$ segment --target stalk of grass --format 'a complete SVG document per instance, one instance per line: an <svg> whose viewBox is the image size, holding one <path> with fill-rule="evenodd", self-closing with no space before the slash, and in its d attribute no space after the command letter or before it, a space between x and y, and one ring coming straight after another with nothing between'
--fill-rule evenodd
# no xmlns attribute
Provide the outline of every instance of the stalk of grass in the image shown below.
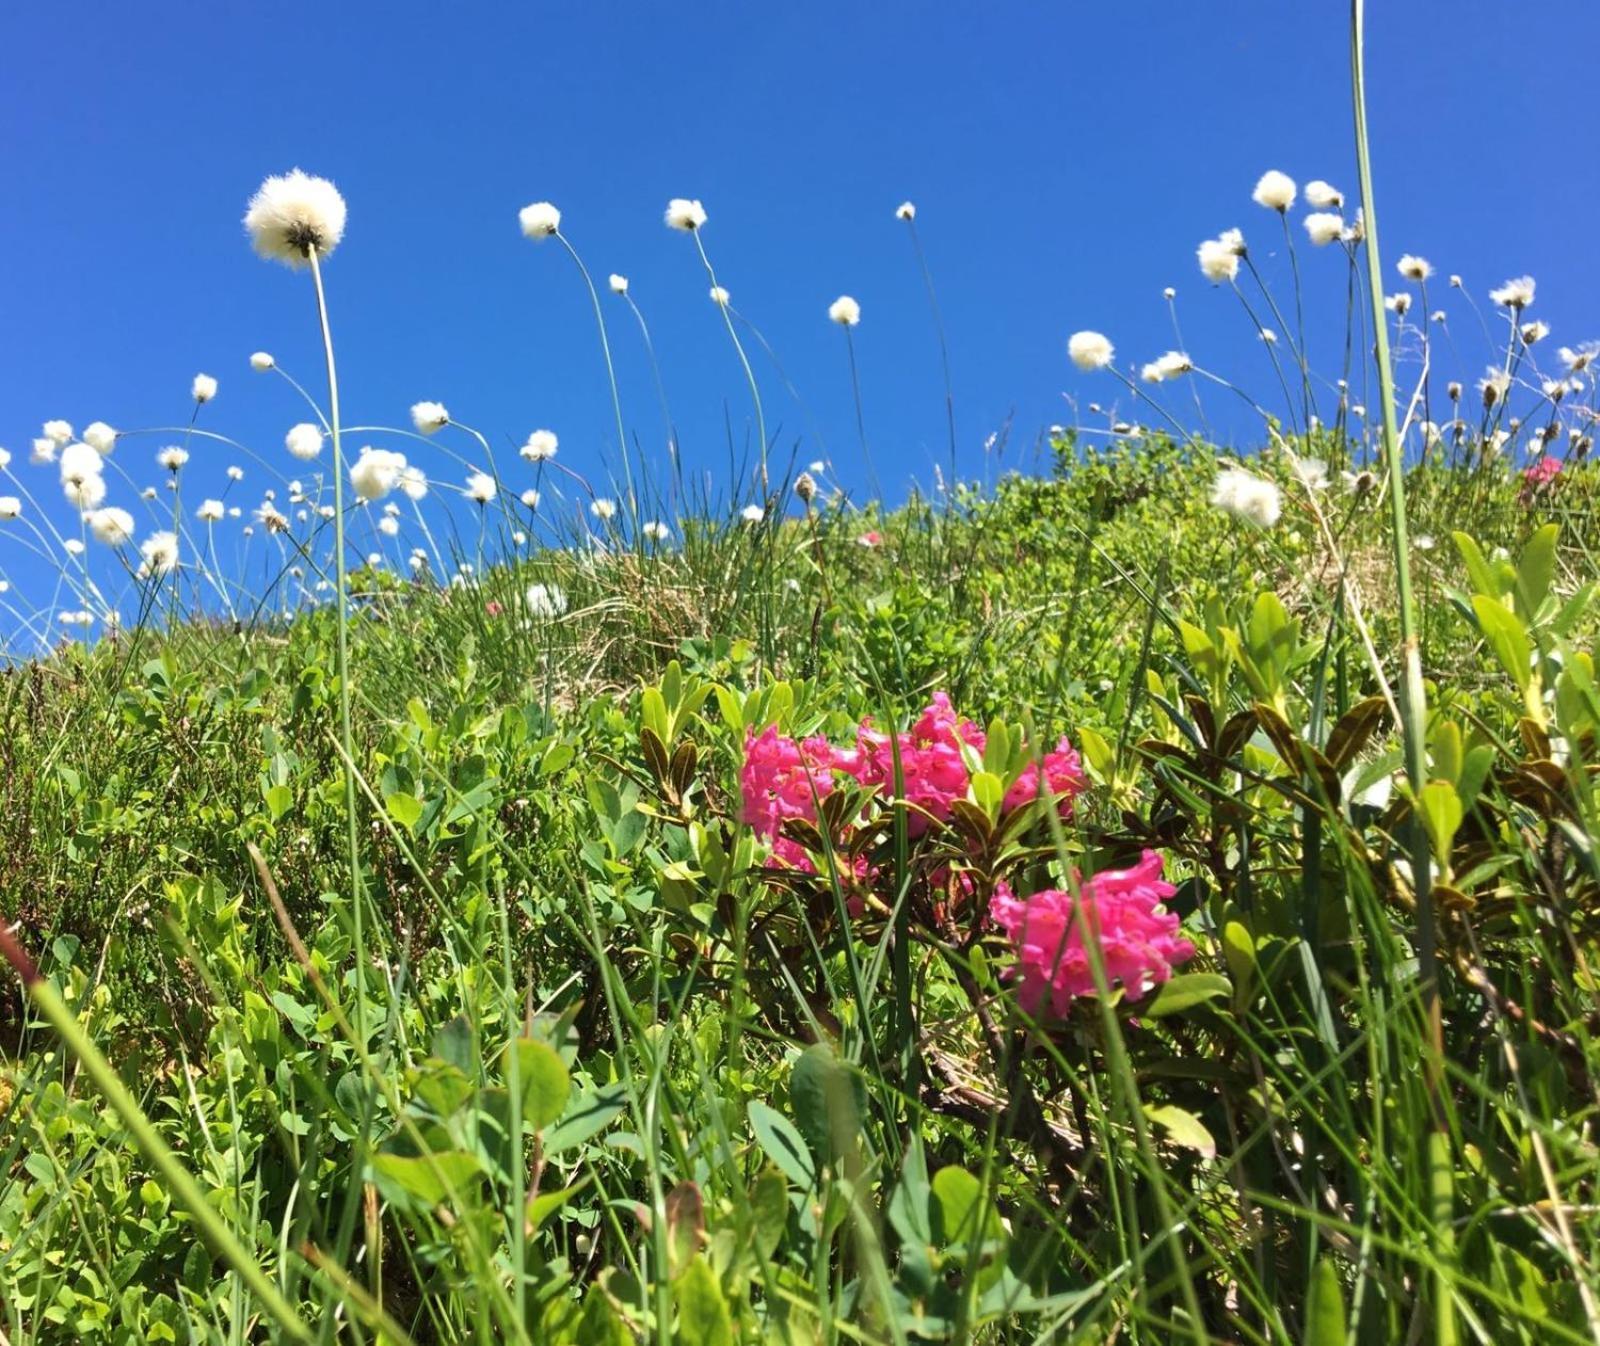
<svg viewBox="0 0 1600 1346"><path fill-rule="evenodd" d="M946 405L951 475L952 485L956 480L957 444L953 405L953 392L946 334L932 276L915 222L915 210L903 210L899 213L906 223L928 296L940 353Z"/></svg>
<svg viewBox="0 0 1600 1346"><path fill-rule="evenodd" d="M1404 472L1397 429L1393 376L1384 313L1381 258L1367 128L1364 65L1364 0L1352 0L1350 54L1355 137L1364 223L1368 294L1373 321L1389 494L1391 534L1398 604L1402 665L1399 700L1405 771L1413 796L1419 798L1427 782L1426 709L1410 571ZM1444 1053L1437 942L1431 887L1431 847L1419 813L1413 812L1409 825L1410 858L1416 902L1421 1004L1426 1024L1424 1075L1430 1110L1426 1162L1434 1267L1432 1312L1436 1346L1455 1346L1457 1331L1451 1268L1454 1258L1452 1153L1442 1082Z"/></svg>
<svg viewBox="0 0 1600 1346"><path fill-rule="evenodd" d="M764 502L770 493L768 466L769 448L762 401L754 372L734 324L730 303L717 302L718 307L748 383L754 406L759 444L759 466L762 498ZM690 231L713 290L720 287L701 236L700 229L696 228Z"/></svg>

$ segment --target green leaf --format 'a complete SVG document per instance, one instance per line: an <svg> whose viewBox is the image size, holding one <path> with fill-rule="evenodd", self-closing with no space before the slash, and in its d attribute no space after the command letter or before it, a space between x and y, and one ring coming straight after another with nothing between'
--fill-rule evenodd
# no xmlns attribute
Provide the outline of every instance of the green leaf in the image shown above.
<svg viewBox="0 0 1600 1346"><path fill-rule="evenodd" d="M275 822L282 818L293 805L293 791L287 784L277 784L263 790L264 800L271 820Z"/></svg>
<svg viewBox="0 0 1600 1346"><path fill-rule="evenodd" d="M555 1048L546 1042L529 1038L520 1038L515 1045L519 1077L523 1100L523 1122L537 1131L543 1131L561 1118L566 1109L571 1091L571 1082L568 1070Z"/></svg>
<svg viewBox="0 0 1600 1346"><path fill-rule="evenodd" d="M1532 678L1532 650L1523 623L1498 600L1480 594L1473 597L1472 605L1483 635L1503 667L1520 691L1526 693Z"/></svg>
<svg viewBox="0 0 1600 1346"><path fill-rule="evenodd" d="M1464 532L1457 531L1452 533L1452 538L1465 564L1474 587L1475 592L1479 595L1497 599L1502 594L1497 579L1477 543Z"/></svg>
<svg viewBox="0 0 1600 1346"><path fill-rule="evenodd" d="M385 808L391 818L408 832L413 830L423 811L422 803L409 793L396 792L385 796Z"/></svg>
<svg viewBox="0 0 1600 1346"><path fill-rule="evenodd" d="M992 818L997 816L1005 794L1005 785L1001 778L988 771L978 771L972 777L972 789L974 798L980 807Z"/></svg>
<svg viewBox="0 0 1600 1346"><path fill-rule="evenodd" d="M855 1143L860 1130L860 1102L855 1078L827 1044L816 1043L800 1054L792 1070L789 1084L790 1102L800 1132L813 1153L833 1162Z"/></svg>
<svg viewBox="0 0 1600 1346"><path fill-rule="evenodd" d="M809 1190L815 1185L816 1165L809 1149L799 1132L788 1119L771 1107L758 1101L752 1101L748 1107L748 1117L757 1141L768 1158L792 1181L802 1189Z"/></svg>
<svg viewBox="0 0 1600 1346"><path fill-rule="evenodd" d="M1229 978L1215 973L1193 973L1176 975L1163 983L1150 1003L1138 1011L1141 1018L1157 1018L1179 1013L1211 1000L1232 996L1233 986Z"/></svg>
<svg viewBox="0 0 1600 1346"><path fill-rule="evenodd" d="M478 1157L466 1151L452 1150L433 1153L427 1157L384 1152L373 1157L373 1168L381 1183L386 1182L404 1194L422 1203L433 1205L443 1202L452 1188L458 1196L470 1196L482 1171Z"/></svg>
<svg viewBox="0 0 1600 1346"><path fill-rule="evenodd" d="M1146 1104L1144 1108L1144 1115L1163 1129L1171 1143L1193 1150L1208 1159L1216 1157L1216 1144L1214 1139L1198 1117L1186 1110L1172 1105L1160 1105Z"/></svg>
<svg viewBox="0 0 1600 1346"><path fill-rule="evenodd" d="M1114 753L1109 743L1099 732L1087 726L1079 726L1077 732L1083 759L1096 774L1103 780L1107 778L1114 764Z"/></svg>
<svg viewBox="0 0 1600 1346"><path fill-rule="evenodd" d="M1338 1273L1331 1257L1323 1256L1318 1261L1315 1268L1306 1307L1306 1323L1303 1346L1344 1346L1347 1338L1346 1315Z"/></svg>
<svg viewBox="0 0 1600 1346"><path fill-rule="evenodd" d="M675 1296L678 1313L675 1339L687 1346L733 1346L733 1326L727 1303L717 1278L704 1256L697 1254L689 1263L676 1285Z"/></svg>
<svg viewBox="0 0 1600 1346"><path fill-rule="evenodd" d="M545 1132L543 1142L545 1154L553 1154L577 1147L604 1129L626 1107L626 1090L622 1084L614 1084L580 1094L560 1119Z"/></svg>
<svg viewBox="0 0 1600 1346"><path fill-rule="evenodd" d="M1557 523L1549 523L1536 530L1525 547L1518 562L1516 592L1518 610L1526 620L1531 622L1548 594L1555 574L1557 555L1557 540L1560 529Z"/></svg>
<svg viewBox="0 0 1600 1346"><path fill-rule="evenodd" d="M1454 785L1447 780L1433 779L1422 788L1419 801L1419 811L1434 846L1435 856L1441 870L1448 870L1450 852L1454 837L1463 819L1464 811Z"/></svg>

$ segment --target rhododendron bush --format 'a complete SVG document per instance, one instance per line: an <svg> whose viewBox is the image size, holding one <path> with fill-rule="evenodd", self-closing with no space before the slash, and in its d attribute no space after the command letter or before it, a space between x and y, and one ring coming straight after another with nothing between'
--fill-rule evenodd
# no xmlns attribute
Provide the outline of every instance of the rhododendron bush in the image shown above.
<svg viewBox="0 0 1600 1346"><path fill-rule="evenodd" d="M1162 878L1162 857L1147 849L1137 864L1019 896L1013 887L1017 874L1049 847L1017 848L998 861L973 842L991 834L985 822L1004 835L1046 830L1048 809L1068 821L1086 784L1079 756L1065 736L1042 754L1021 738L994 750L988 731L958 715L947 694L938 691L907 732L885 732L866 719L844 745L819 735L796 740L772 725L747 734L741 778L741 817L768 846L767 868L839 880L853 918L892 910L899 874L870 855L873 844L886 848L896 813L903 817L906 837L920 846L910 862L915 882L907 896L913 911L941 934L1001 934L1011 946L1020 1004L1031 1014L1064 1015L1074 998L1095 994L1093 951L1098 948L1106 981L1136 999L1150 992L1196 951L1178 932L1179 918L1161 905L1177 891ZM825 806L847 788L856 794L842 817Z"/></svg>

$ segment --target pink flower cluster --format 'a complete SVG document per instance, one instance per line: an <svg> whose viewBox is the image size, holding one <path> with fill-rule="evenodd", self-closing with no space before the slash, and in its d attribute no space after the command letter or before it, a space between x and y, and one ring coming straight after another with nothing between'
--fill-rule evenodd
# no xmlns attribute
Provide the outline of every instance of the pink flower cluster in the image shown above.
<svg viewBox="0 0 1600 1346"><path fill-rule="evenodd" d="M1523 483L1520 494L1524 502L1529 499L1560 476L1563 470L1563 462L1559 459L1547 456L1541 458L1522 472Z"/></svg>
<svg viewBox="0 0 1600 1346"><path fill-rule="evenodd" d="M1089 952L1083 942L1083 924L1097 938L1108 984L1123 986L1131 999L1138 999L1171 976L1173 968L1194 956L1195 947L1179 934L1180 919L1160 906L1177 891L1162 879L1162 856L1147 849L1138 864L1126 870L1102 871L1079 884L1084 920L1080 922L1075 900L1069 892L1051 889L1020 900L1003 888L997 890L990 903L990 915L1013 943L1018 961L1013 971L1023 1008L1036 1015L1046 1006L1057 1016L1064 1015L1075 997L1094 995L1096 990Z"/></svg>
<svg viewBox="0 0 1600 1346"><path fill-rule="evenodd" d="M980 761L986 744L985 732L970 720L959 719L947 695L939 691L908 732L890 736L861 724L853 747L840 749L819 736L800 741L780 735L775 726L748 737L741 779L744 821L772 843L774 860L810 871L812 865L799 846L781 835L784 821L794 818L816 821L818 801L832 791L839 775L877 789L881 798L902 798L914 807L908 829L914 837L925 832L932 822L948 820L954 801L968 797L974 765ZM1003 806L1008 811L1036 799L1042 790L1057 798L1063 817L1071 814L1072 800L1085 786L1079 757L1064 737L1039 763L1031 763L1007 792Z"/></svg>

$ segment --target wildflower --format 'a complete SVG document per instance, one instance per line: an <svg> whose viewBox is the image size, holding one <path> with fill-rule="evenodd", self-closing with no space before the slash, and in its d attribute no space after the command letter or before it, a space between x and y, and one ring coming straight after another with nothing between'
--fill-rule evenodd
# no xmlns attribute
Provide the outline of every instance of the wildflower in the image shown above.
<svg viewBox="0 0 1600 1346"><path fill-rule="evenodd" d="M796 496L804 503L808 505L814 500L818 492L818 488L815 478L808 472L803 472L795 479L794 488Z"/></svg>
<svg viewBox="0 0 1600 1346"><path fill-rule="evenodd" d="M1460 381L1452 380L1447 385L1447 397L1453 402L1459 402L1463 392L1463 387Z"/></svg>
<svg viewBox="0 0 1600 1346"><path fill-rule="evenodd" d="M293 426L287 433L285 439L286 448L293 458L309 462L320 454L324 440L323 432L317 425L310 423L300 423Z"/></svg>
<svg viewBox="0 0 1600 1346"><path fill-rule="evenodd" d="M526 461L537 463L552 458L556 455L558 444L557 436L550 430L540 429L531 433L519 452Z"/></svg>
<svg viewBox="0 0 1600 1346"><path fill-rule="evenodd" d="M1072 333L1068 343L1068 354L1074 364L1081 370L1090 371L1103 369L1110 364L1114 356L1114 347L1111 341L1101 333L1089 329Z"/></svg>
<svg viewBox="0 0 1600 1346"><path fill-rule="evenodd" d="M1485 378L1479 381L1478 386L1486 409L1492 408L1504 399L1509 391L1511 379L1507 371L1491 367Z"/></svg>
<svg viewBox="0 0 1600 1346"><path fill-rule="evenodd" d="M1523 485L1519 498L1525 503L1543 489L1548 487L1561 475L1563 468L1562 460L1547 456L1542 458L1523 472Z"/></svg>
<svg viewBox="0 0 1600 1346"><path fill-rule="evenodd" d="M264 501L254 512L253 517L265 527L269 533L286 532L289 527L289 519L279 511L270 499Z"/></svg>
<svg viewBox="0 0 1600 1346"><path fill-rule="evenodd" d="M1374 473L1369 470L1352 471L1344 469L1342 476L1348 490L1354 495L1363 496L1371 492L1377 484L1377 479Z"/></svg>
<svg viewBox="0 0 1600 1346"><path fill-rule="evenodd" d="M428 490L428 483L425 475L420 468L408 465L401 470L399 478L399 488L412 502L418 502L426 497Z"/></svg>
<svg viewBox="0 0 1600 1346"><path fill-rule="evenodd" d="M147 486L140 491L140 499L150 501L156 499L158 494L157 489L153 486Z"/></svg>
<svg viewBox="0 0 1600 1346"><path fill-rule="evenodd" d="M1589 367L1600 352L1600 343L1589 342L1582 345L1575 349L1567 347L1559 348L1557 354L1570 373L1580 373Z"/></svg>
<svg viewBox="0 0 1600 1346"><path fill-rule="evenodd" d="M109 455L114 448L117 432L103 421L96 421L86 427L83 436L83 441L92 447L99 455Z"/></svg>
<svg viewBox="0 0 1600 1346"><path fill-rule="evenodd" d="M419 433L429 436L450 423L450 418L447 410L442 404L432 401L420 401L411 407L411 415L414 426Z"/></svg>
<svg viewBox="0 0 1600 1346"><path fill-rule="evenodd" d="M1038 762L1030 761L1019 778L1008 789L1002 802L1002 812L1009 812L1031 802L1043 793L1056 800L1057 810L1064 819L1070 819L1073 811L1073 800L1086 788L1080 757L1064 736L1058 740L1055 750L1044 753Z"/></svg>
<svg viewBox="0 0 1600 1346"><path fill-rule="evenodd" d="M828 307L828 316L832 322L845 327L853 327L859 324L861 315L860 305L852 296L841 295Z"/></svg>
<svg viewBox="0 0 1600 1346"><path fill-rule="evenodd" d="M1285 174L1276 170L1270 170L1260 177L1251 197L1259 205L1283 213L1293 204L1296 196L1296 183Z"/></svg>
<svg viewBox="0 0 1600 1346"><path fill-rule="evenodd" d="M380 518L377 525L378 529L384 536L391 537L397 536L400 530L399 520L390 515L386 515Z"/></svg>
<svg viewBox="0 0 1600 1346"><path fill-rule="evenodd" d="M1278 338L1274 330L1267 328L1262 328L1258 334L1259 339L1265 344L1271 346L1277 344Z"/></svg>
<svg viewBox="0 0 1600 1346"><path fill-rule="evenodd" d="M216 378L207 374L201 373L194 376L191 387L191 394L197 404L203 404L213 399L218 391L218 382Z"/></svg>
<svg viewBox="0 0 1600 1346"><path fill-rule="evenodd" d="M1532 345L1548 336L1550 331L1548 324L1542 321L1535 321L1521 325L1519 330L1521 338L1526 345Z"/></svg>
<svg viewBox="0 0 1600 1346"><path fill-rule="evenodd" d="M665 223L672 229L687 232L692 232L705 225L707 218L706 211L700 201L692 199L674 198L669 202L665 212Z"/></svg>
<svg viewBox="0 0 1600 1346"><path fill-rule="evenodd" d="M1346 227L1343 218L1336 213L1322 212L1314 212L1305 216L1303 223L1311 242L1317 246L1324 246L1342 238Z"/></svg>
<svg viewBox="0 0 1600 1346"><path fill-rule="evenodd" d="M252 369L258 372L266 372L272 370L275 366L275 359L270 353L263 351L258 351L249 356L249 362Z"/></svg>
<svg viewBox="0 0 1600 1346"><path fill-rule="evenodd" d="M1313 180L1305 184L1303 194L1307 204L1318 210L1337 210L1344 206L1344 198L1342 193L1325 181L1321 180Z"/></svg>
<svg viewBox="0 0 1600 1346"><path fill-rule="evenodd" d="M521 530L517 530L512 533L512 541L515 546L520 547L526 544L527 540L527 533Z"/></svg>
<svg viewBox="0 0 1600 1346"><path fill-rule="evenodd" d="M90 444L80 441L69 444L61 452L59 462L60 478L65 483L78 482L90 477L100 476L104 469L101 455Z"/></svg>
<svg viewBox="0 0 1600 1346"><path fill-rule="evenodd" d="M895 213L897 219L908 222L914 220L916 213L916 208L913 202L906 200L898 206Z"/></svg>
<svg viewBox="0 0 1600 1346"><path fill-rule="evenodd" d="M1489 297L1494 303L1518 312L1534 302L1536 282L1530 275L1509 280L1490 292Z"/></svg>
<svg viewBox="0 0 1600 1346"><path fill-rule="evenodd" d="M589 508L592 515L601 522L608 522L614 518L617 510L616 501L603 497L598 497L591 501Z"/></svg>
<svg viewBox="0 0 1600 1346"><path fill-rule="evenodd" d="M1353 219L1341 234L1341 241L1348 243L1356 243L1362 241L1365 236L1364 214L1359 208Z"/></svg>
<svg viewBox="0 0 1600 1346"><path fill-rule="evenodd" d="M21 516L22 508L20 499L15 496L0 496L0 521L13 521Z"/></svg>
<svg viewBox="0 0 1600 1346"><path fill-rule="evenodd" d="M627 295L629 287L629 282L627 277L613 272L609 277L609 286L612 293L621 296Z"/></svg>
<svg viewBox="0 0 1600 1346"><path fill-rule="evenodd" d="M1398 316L1402 317L1408 312L1412 302L1411 297L1408 293L1402 292L1397 294L1386 296L1384 300L1384 305Z"/></svg>
<svg viewBox="0 0 1600 1346"><path fill-rule="evenodd" d="M1265 529L1276 525L1281 513L1281 495L1276 485L1241 469L1226 469L1218 474L1211 496L1211 504L1234 517Z"/></svg>
<svg viewBox="0 0 1600 1346"><path fill-rule="evenodd" d="M76 538L66 539L63 545L68 554L74 556L81 556L85 550L85 546L83 542Z"/></svg>
<svg viewBox="0 0 1600 1346"><path fill-rule="evenodd" d="M657 542L664 542L670 538L670 529L666 523L659 521L647 521L642 525L641 532L646 539Z"/></svg>
<svg viewBox="0 0 1600 1346"><path fill-rule="evenodd" d="M1424 258L1409 254L1401 255L1397 263L1397 270L1402 277L1419 282L1425 281L1434 273L1431 264Z"/></svg>
<svg viewBox="0 0 1600 1346"><path fill-rule="evenodd" d="M189 456L187 450L176 446L169 446L159 451L155 457L158 465L173 473L177 472L187 463Z"/></svg>
<svg viewBox="0 0 1600 1346"><path fill-rule="evenodd" d="M32 440L30 462L36 465L48 464L54 461L59 447L54 439L46 437L37 437Z"/></svg>
<svg viewBox="0 0 1600 1346"><path fill-rule="evenodd" d="M1230 230L1219 238L1202 242L1197 249L1197 256L1202 273L1214 283L1235 280L1239 269L1239 261L1244 251L1242 236L1238 230Z"/></svg>
<svg viewBox="0 0 1600 1346"><path fill-rule="evenodd" d="M564 591L557 585L536 582L530 585L525 594L526 605L530 615L536 618L548 620L562 615L567 611L568 601Z"/></svg>
<svg viewBox="0 0 1600 1346"><path fill-rule="evenodd" d="M357 460L349 469L350 480L359 497L369 502L381 499L399 484L400 475L407 465L404 455L394 451L365 446L361 449Z"/></svg>
<svg viewBox="0 0 1600 1346"><path fill-rule="evenodd" d="M765 517L765 510L760 504L752 503L743 508L741 512L742 519L748 523L760 523Z"/></svg>
<svg viewBox="0 0 1600 1346"><path fill-rule="evenodd" d="M172 531L159 531L148 536L139 548L144 562L139 569L140 578L161 577L177 567L179 560L179 548L177 536Z"/></svg>
<svg viewBox="0 0 1600 1346"><path fill-rule="evenodd" d="M1169 302L1175 299L1176 292L1175 288L1171 286L1167 286L1162 290L1163 298Z"/></svg>
<svg viewBox="0 0 1600 1346"><path fill-rule="evenodd" d="M729 291L721 285L713 285L708 292L713 303L724 308L730 304L731 298Z"/></svg>
<svg viewBox="0 0 1600 1346"><path fill-rule="evenodd" d="M1143 381L1151 383L1160 383L1189 372L1193 369L1192 361L1184 352L1170 351L1157 359L1143 366L1141 370L1141 377Z"/></svg>
<svg viewBox="0 0 1600 1346"><path fill-rule="evenodd" d="M1137 865L1125 870L1107 870L1080 882L1078 896L1062 890L1048 890L1020 900L1007 889L997 889L989 907L992 918L1011 941L1018 961L1011 974L1018 983L1019 1001L1026 1012L1065 1015L1074 998L1096 994L1094 963L1098 957L1106 983L1124 988L1131 1000L1140 998L1171 977L1173 968L1194 956L1195 946L1180 935L1180 919L1161 906L1177 889L1162 879L1162 856L1146 849ZM1098 946L1097 955L1084 948L1084 927Z"/></svg>
<svg viewBox="0 0 1600 1346"><path fill-rule="evenodd" d="M523 505L530 510L536 510L540 503L541 497L539 491L533 488L528 488L521 493L520 500Z"/></svg>
<svg viewBox="0 0 1600 1346"><path fill-rule="evenodd" d="M483 472L473 472L467 479L465 493L468 498L480 505L485 505L494 500L497 494L497 488L494 478Z"/></svg>
<svg viewBox="0 0 1600 1346"><path fill-rule="evenodd" d="M519 222L523 236L537 241L545 239L558 233L561 220L561 212L550 202L536 202L522 208L519 213Z"/></svg>
<svg viewBox="0 0 1600 1346"><path fill-rule="evenodd" d="M1329 484L1329 476L1327 464L1318 458L1297 458L1294 463L1294 470L1297 477L1309 490L1318 491L1326 489Z"/></svg>
<svg viewBox="0 0 1600 1346"><path fill-rule="evenodd" d="M46 421L42 427L42 435L60 447L72 440L74 432L71 424L64 420L57 419Z"/></svg>
<svg viewBox="0 0 1600 1346"><path fill-rule="evenodd" d="M346 203L330 181L294 169L288 175L268 177L250 201L243 221L257 253L264 258L282 261L293 268L305 264L314 248L319 257L331 254L342 238L346 222Z"/></svg>
<svg viewBox="0 0 1600 1346"><path fill-rule="evenodd" d="M204 499L196 510L196 517L203 522L210 524L220 521L225 517L225 507L222 501L215 499Z"/></svg>
<svg viewBox="0 0 1600 1346"><path fill-rule="evenodd" d="M876 530L868 530L857 537L857 543L865 548L872 549L881 546L883 540L881 533Z"/></svg>

